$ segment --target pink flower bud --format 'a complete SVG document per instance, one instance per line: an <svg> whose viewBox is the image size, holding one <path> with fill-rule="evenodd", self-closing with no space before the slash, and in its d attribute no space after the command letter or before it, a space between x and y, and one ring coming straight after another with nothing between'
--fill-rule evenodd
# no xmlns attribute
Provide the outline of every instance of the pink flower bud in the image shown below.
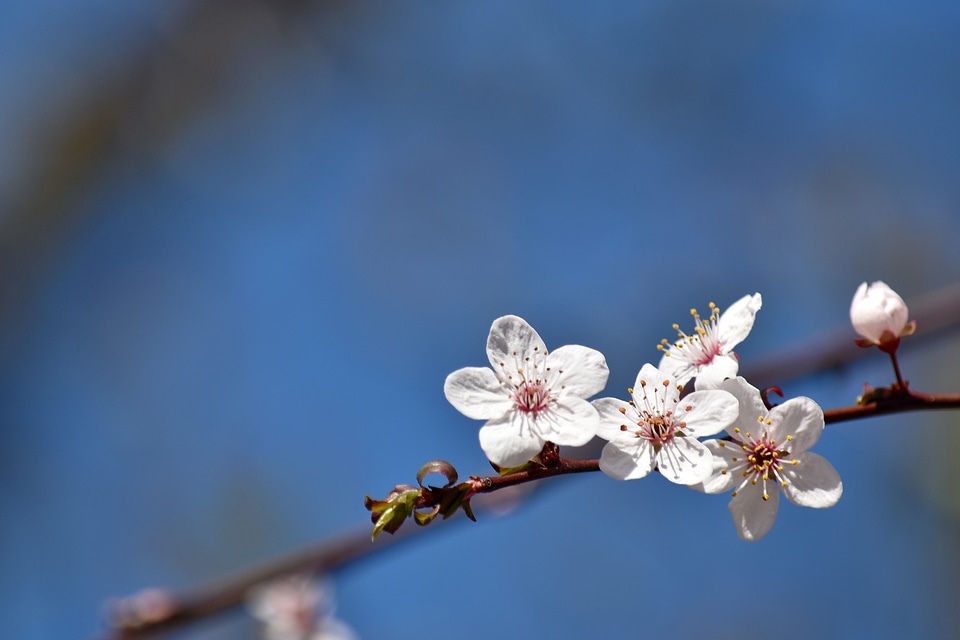
<svg viewBox="0 0 960 640"><path fill-rule="evenodd" d="M860 285L853 298L850 310L850 316L853 327L864 339L856 341L862 346L877 345L883 348L895 350L899 343L899 338L913 333L916 327L916 322L908 322L909 310L901 297L882 281L877 281L869 285L865 282Z"/></svg>

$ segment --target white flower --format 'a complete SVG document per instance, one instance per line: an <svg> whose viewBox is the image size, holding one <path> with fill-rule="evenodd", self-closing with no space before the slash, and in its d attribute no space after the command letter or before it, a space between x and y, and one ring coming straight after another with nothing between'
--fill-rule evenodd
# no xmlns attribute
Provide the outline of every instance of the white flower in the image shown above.
<svg viewBox="0 0 960 640"><path fill-rule="evenodd" d="M680 338L671 345L665 338L657 348L664 352L658 368L678 384L684 385L696 376L696 389L716 389L724 379L736 376L738 369L738 360L733 348L743 341L751 331L757 311L761 308L762 300L760 293L745 296L734 303L722 314L717 306L710 302L710 317L705 322L694 308L690 310L696 324L692 334L688 335L681 331L678 324L673 325Z"/></svg>
<svg viewBox="0 0 960 640"><path fill-rule="evenodd" d="M866 282L861 284L854 295L850 309L850 318L855 331L865 339L856 341L862 346L876 345L893 348L894 352L899 344L899 338L913 333L917 327L915 322L908 322L909 310L901 297L882 281L877 281L868 286Z"/></svg>
<svg viewBox="0 0 960 640"><path fill-rule="evenodd" d="M480 445L490 461L502 467L513 467L525 463L538 454L547 441L560 445L582 446L595 437L599 423L597 412L585 399L601 391L605 386L609 373L604 357L599 351L578 345L563 346L549 353L537 332L523 319L512 315L499 318L493 322L487 342L487 354L493 368L469 367L454 372L447 377L444 387L445 396L454 407L468 417L487 421L479 432Z"/></svg>
<svg viewBox="0 0 960 640"><path fill-rule="evenodd" d="M696 437L716 434L732 424L738 416L737 398L724 391L714 390L697 391L680 400L681 385L677 385L652 365L646 363L638 374L634 388L628 390L633 398L629 403L613 398L601 398L593 402L600 415L599 437L608 440L602 451L599 466L605 474L621 481L645 477L655 467L671 482L688 485L704 481L713 471L712 454Z"/></svg>
<svg viewBox="0 0 960 640"><path fill-rule="evenodd" d="M262 623L263 636L265 640L356 640L356 636L352 630L334 617L333 587L327 582L320 581L310 575L295 575L265 584L254 590L248 595L247 606L252 616Z"/></svg>
<svg viewBox="0 0 960 640"><path fill-rule="evenodd" d="M823 508L835 505L842 493L842 483L837 472L825 458L806 450L817 442L824 428L823 410L808 397L794 398L768 410L762 400L760 392L741 377L723 382L722 388L736 396L739 403L739 417L734 427L726 429L733 441L713 440L703 442L714 454L714 473L697 488L709 493L717 493L733 489L729 508L739 535L744 540L752 541L763 537L771 528L776 516L781 490L791 502L801 506Z"/></svg>

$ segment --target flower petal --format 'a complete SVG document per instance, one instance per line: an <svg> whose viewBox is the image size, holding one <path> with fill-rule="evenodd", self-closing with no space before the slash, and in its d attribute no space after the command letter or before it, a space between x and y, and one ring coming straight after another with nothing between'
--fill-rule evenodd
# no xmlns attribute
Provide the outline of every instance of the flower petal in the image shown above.
<svg viewBox="0 0 960 640"><path fill-rule="evenodd" d="M701 483L711 475L713 468L713 458L710 450L702 443L692 438L684 437L674 437L662 446L656 457L657 466L663 477L672 482L683 485L689 485Z"/></svg>
<svg viewBox="0 0 960 640"><path fill-rule="evenodd" d="M544 441L526 424L525 417L519 411L513 411L500 418L488 421L479 431L479 439L481 447L490 461L502 467L515 467L527 462L539 453L543 447Z"/></svg>
<svg viewBox="0 0 960 640"><path fill-rule="evenodd" d="M894 337L902 335L909 317L909 310L901 297L882 281L877 281L868 286L866 282L862 283L855 293L850 309L851 322L856 332L870 341L879 344L885 342L885 334Z"/></svg>
<svg viewBox="0 0 960 640"><path fill-rule="evenodd" d="M625 402L616 398L601 398L591 402L599 416L597 435L605 440L610 441L625 439L631 440L636 437L633 433L621 431L621 425L635 423L638 418L629 416L636 416L636 411ZM624 412L619 411L623 408Z"/></svg>
<svg viewBox="0 0 960 640"><path fill-rule="evenodd" d="M683 398L676 413L676 418L685 423L684 432L695 437L709 436L721 432L736 421L739 414L739 404L735 396L725 391L719 390L697 391Z"/></svg>
<svg viewBox="0 0 960 640"><path fill-rule="evenodd" d="M710 475L699 483L690 485L693 489L710 494L720 493L733 490L741 476L729 470L738 466L740 466L731 459L735 457L742 461L742 452L738 443L713 439L701 443L712 453L712 469Z"/></svg>
<svg viewBox="0 0 960 640"><path fill-rule="evenodd" d="M620 480L629 480L643 478L653 470L655 461L653 448L647 440L637 439L636 446L625 449L621 448L622 444L618 442L607 442L602 451L599 464L601 471L612 478Z"/></svg>
<svg viewBox="0 0 960 640"><path fill-rule="evenodd" d="M709 364L700 366L696 373L695 389L700 390L719 389L723 381L727 379L736 377L738 372L739 362L734 354L721 354L714 357Z"/></svg>
<svg viewBox="0 0 960 640"><path fill-rule="evenodd" d="M662 375L670 379L678 386L684 386L693 378L697 371L697 367L684 358L678 356L677 352L671 353L669 350L664 353L657 367Z"/></svg>
<svg viewBox="0 0 960 640"><path fill-rule="evenodd" d="M792 446L786 448L795 453L805 451L814 445L818 440L824 430L824 420L823 411L817 403L808 397L797 397L789 400L773 408L770 412L770 417L772 424L768 432L771 437L781 444L785 444L787 436L793 436Z"/></svg>
<svg viewBox="0 0 960 640"><path fill-rule="evenodd" d="M470 418L486 420L499 417L513 408L514 404L509 395L505 392L493 371L485 367L469 367L460 369L447 376L444 386L444 393L448 401L459 411Z"/></svg>
<svg viewBox="0 0 960 640"><path fill-rule="evenodd" d="M487 352L489 360L497 376L501 377L501 372L506 369L513 374L515 369L523 366L524 358L538 353L546 354L546 347L538 333L524 319L511 315L507 315L496 319L492 324L487 343ZM500 379L506 379L505 375Z"/></svg>
<svg viewBox="0 0 960 640"><path fill-rule="evenodd" d="M732 394L737 398L739 406L739 416L734 425L739 426L745 431L753 431L758 418L767 415L768 411L762 400L759 390L752 386L742 377L727 379L721 386L722 389ZM727 433L735 435L731 427Z"/></svg>
<svg viewBox="0 0 960 640"><path fill-rule="evenodd" d="M824 508L834 506L842 495L842 482L838 473L826 459L815 453L805 452L794 456L798 461L798 465L784 464L783 474L787 479L787 484L782 489L788 499L798 505L815 508Z"/></svg>
<svg viewBox="0 0 960 640"><path fill-rule="evenodd" d="M730 502L728 507L740 538L747 541L754 541L760 539L769 532L776 518L779 501L779 491L774 487L770 492L767 500L762 500L763 492L762 484L752 485L748 483Z"/></svg>
<svg viewBox="0 0 960 640"><path fill-rule="evenodd" d="M653 413L661 414L668 410L673 410L680 393L680 388L673 379L651 364L647 363L643 365L637 376L633 389L633 397L637 408L647 407Z"/></svg>
<svg viewBox="0 0 960 640"><path fill-rule="evenodd" d="M542 440L553 442L558 445L581 446L588 442L597 435L600 423L598 410L586 400L576 397L570 396L550 405L546 410L536 415L527 417Z"/></svg>
<svg viewBox="0 0 960 640"><path fill-rule="evenodd" d="M553 392L562 391L583 398L588 398L602 391L606 385L609 374L609 370L603 354L597 350L579 345L565 345L548 354L546 363L553 375L549 378Z"/></svg>
<svg viewBox="0 0 960 640"><path fill-rule="evenodd" d="M721 313L717 327L718 337L724 353L728 353L737 345L745 339L750 332L754 323L756 314L762 305L762 296L756 292L753 296L747 295L736 301L727 309Z"/></svg>

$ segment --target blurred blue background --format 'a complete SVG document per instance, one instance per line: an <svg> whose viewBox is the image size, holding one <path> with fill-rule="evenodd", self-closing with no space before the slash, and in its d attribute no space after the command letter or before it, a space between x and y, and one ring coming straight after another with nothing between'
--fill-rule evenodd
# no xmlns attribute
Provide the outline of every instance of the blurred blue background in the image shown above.
<svg viewBox="0 0 960 640"><path fill-rule="evenodd" d="M524 2L368 3L84 0L67 4L11 2L0 8L0 581L0 625L6 638L84 638L99 631L103 601L150 586L190 587L366 522L363 494L382 496L434 457L451 461L463 475L488 473L473 423L444 402L442 381L454 368L485 364L484 341L493 318L511 312L529 320L551 348L577 342L605 352L612 372L606 395L622 394L675 321L687 325L689 309L759 291L765 298L754 332L739 350L743 362L812 341L822 330L844 325L853 291L863 280L883 279L909 299L960 279L960 82L960 4L944 1L911 3L758 1L533 4ZM815 450L834 462L846 491L836 508L817 512L784 502L772 533L754 545L738 540L722 496L703 496L655 478L620 484L600 475L554 481L507 517L435 525L429 535L338 574L338 614L364 638L738 638L766 630L780 637L959 637L960 501L955 470L960 444L959 416L949 413L903 415L830 427ZM810 395L825 407L850 405L866 381L883 386L893 377L879 351L841 370L782 384L788 396ZM960 391L960 335L902 349L902 368L916 389ZM252 622L235 614L189 629L177 638L254 638Z"/></svg>

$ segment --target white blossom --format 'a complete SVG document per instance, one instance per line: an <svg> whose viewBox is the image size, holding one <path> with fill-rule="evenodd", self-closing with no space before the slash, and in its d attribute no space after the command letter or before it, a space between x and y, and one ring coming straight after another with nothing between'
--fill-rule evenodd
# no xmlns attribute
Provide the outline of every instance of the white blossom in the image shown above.
<svg viewBox="0 0 960 640"><path fill-rule="evenodd" d="M759 293L736 300L722 315L720 308L710 302L710 316L704 321L695 308L690 310L696 324L693 331L689 336L682 331L677 323L673 325L680 338L671 344L665 338L658 347L663 353L658 368L679 385L684 385L695 377L697 389L716 389L724 379L736 376L738 371L738 359L733 349L745 339L752 329L757 311L762 307L762 299Z"/></svg>
<svg viewBox="0 0 960 640"><path fill-rule="evenodd" d="M817 442L824 428L823 410L812 399L805 397L794 398L768 410L764 404L760 392L741 377L724 381L722 388L736 396L739 404L739 418L727 431L732 440L711 440L704 442L714 455L714 473L697 488L709 493L719 493L733 489L729 508L739 535L744 540L752 541L761 538L770 530L776 517L781 491L792 502L801 506L823 508L835 505L842 493L842 483L837 472L826 459L807 450Z"/></svg>
<svg viewBox="0 0 960 640"><path fill-rule="evenodd" d="M908 307L900 296L882 281L876 281L869 285L865 282L859 286L853 298L850 309L850 318L855 331L865 339L857 342L863 346L873 344L881 346L891 345L895 351L898 342L894 344L900 337L912 334L916 327L916 322L908 322L909 316Z"/></svg>
<svg viewBox="0 0 960 640"><path fill-rule="evenodd" d="M509 314L493 321L487 343L487 354L492 367L467 367L451 373L445 381L444 392L449 402L467 417L486 421L479 433L481 447L491 462L502 467L514 467L527 462L541 451L546 442L572 446L584 445L596 435L599 424L598 412L586 399L601 391L605 386L609 373L604 357L599 351L578 345L566 345L549 353L537 332L524 320Z"/></svg>
<svg viewBox="0 0 960 640"><path fill-rule="evenodd" d="M734 422L738 414L738 404L735 396L720 390L697 391L681 399L682 386L674 383L653 365L645 364L638 374L634 387L628 390L633 399L628 403L615 398L601 398L593 402L600 415L599 437L608 440L602 451L599 468L607 475L620 480L638 479L647 475L656 467L668 481L688 485L704 481L713 471L712 456L709 449L695 438L717 434Z"/></svg>
<svg viewBox="0 0 960 640"><path fill-rule="evenodd" d="M329 582L321 581L309 574L281 578L254 589L247 597L247 606L249 613L260 622L264 640L358 640L354 632L334 616L333 588Z"/></svg>

